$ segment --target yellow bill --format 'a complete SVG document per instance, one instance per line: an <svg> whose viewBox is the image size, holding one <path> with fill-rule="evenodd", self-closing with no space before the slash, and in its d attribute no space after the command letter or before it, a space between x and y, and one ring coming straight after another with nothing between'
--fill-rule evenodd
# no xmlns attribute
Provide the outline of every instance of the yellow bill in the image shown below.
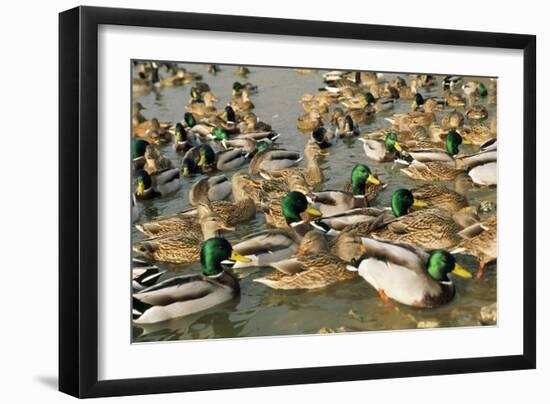
<svg viewBox="0 0 550 404"><path fill-rule="evenodd" d="M205 165L206 161L206 159L205 155L201 155L200 160L199 158L198 166L202 166L201 167Z"/></svg>
<svg viewBox="0 0 550 404"><path fill-rule="evenodd" d="M473 143L469 140L467 140L463 138L462 140L462 144L469 145Z"/></svg>
<svg viewBox="0 0 550 404"><path fill-rule="evenodd" d="M230 257L230 260L234 261L243 262L251 262L251 260L250 259L246 257L241 255L234 251L232 251L232 253Z"/></svg>
<svg viewBox="0 0 550 404"><path fill-rule="evenodd" d="M144 194L145 190L145 186L142 179L140 177L138 180L137 195L141 196L142 195Z"/></svg>
<svg viewBox="0 0 550 404"><path fill-rule="evenodd" d="M426 207L429 205L426 202L418 200L414 200L413 205L415 207Z"/></svg>
<svg viewBox="0 0 550 404"><path fill-rule="evenodd" d="M256 188L261 188L261 186L257 183L256 182L251 180L247 180L245 183L246 185Z"/></svg>
<svg viewBox="0 0 550 404"><path fill-rule="evenodd" d="M403 150L401 145L397 142L394 143L394 147L398 152L402 152L402 150Z"/></svg>
<svg viewBox="0 0 550 404"><path fill-rule="evenodd" d="M363 254L367 253L367 247L363 244L361 244L359 248L359 251Z"/></svg>
<svg viewBox="0 0 550 404"><path fill-rule="evenodd" d="M322 215L322 213L318 210L312 207L313 206L308 206L305 212L312 216L317 217L321 217Z"/></svg>
<svg viewBox="0 0 550 404"><path fill-rule="evenodd" d="M378 179L371 174L370 173L367 179L368 182L379 185L380 183L379 179Z"/></svg>
<svg viewBox="0 0 550 404"><path fill-rule="evenodd" d="M452 271L452 273L460 277L465 278L472 278L472 274L457 263L455 263L455 265Z"/></svg>
<svg viewBox="0 0 550 404"><path fill-rule="evenodd" d="M414 109L418 108L417 107L417 103L415 99L411 104L411 108Z"/></svg>
<svg viewBox="0 0 550 404"><path fill-rule="evenodd" d="M184 176L189 176L189 168L187 167L183 167L182 171Z"/></svg>

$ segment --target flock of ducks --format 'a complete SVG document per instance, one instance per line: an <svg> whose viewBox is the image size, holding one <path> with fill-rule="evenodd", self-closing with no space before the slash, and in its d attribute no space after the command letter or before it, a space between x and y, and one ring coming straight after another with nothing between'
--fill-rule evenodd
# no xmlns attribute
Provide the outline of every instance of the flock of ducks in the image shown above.
<svg viewBox="0 0 550 404"><path fill-rule="evenodd" d="M277 146L278 132L253 113L253 95L261 90L245 80L250 70L240 65L233 73L242 77L227 89L232 101L220 110L215 104L219 101L201 75L172 64L140 61L134 66L138 76L133 79L134 97L174 86L189 88L189 100L179 122L163 122L143 115L144 108L138 101L133 104L132 158L135 189L132 200L132 218L144 239L133 244L134 321L139 324L156 323L197 313L237 297L240 293L239 281L232 273L248 267L271 267L272 271L253 280L274 289L314 289L361 277L371 285L386 304L391 300L414 307L433 308L450 302L456 293L450 274L468 278L473 276L456 262L455 253L475 256L479 261L478 279L487 263L496 260L496 212L488 213L482 221L465 196L443 185L441 181L457 181L476 187L496 187L496 121L486 122L488 114L484 104L496 103L496 81L490 80L489 85L450 75L441 79L428 75L417 75L388 82L381 73L332 71L324 74L324 87L299 99L304 111L297 121L297 128L309 138L303 150L287 150ZM343 139L356 137L362 142L365 155L350 156L356 163L342 189L325 189L321 160L330 162L331 147ZM146 222L140 222L141 201L164 197L179 190L183 179L194 181L180 213ZM390 206L382 206L376 199L387 184L368 168L369 161L398 165L400 174L418 181L417 187L393 191ZM391 110L398 99L411 100L411 110L387 116L388 127L363 134L358 125L372 120L381 112ZM154 262L189 264L200 261L203 274L179 275L160 282L162 272ZM224 237L254 218L263 214L268 228L230 242ZM433 87L443 86L445 97L427 97ZM177 153L178 161L167 159L162 152L171 147ZM221 68L211 64L206 71L215 76ZM435 110L444 114L440 122L436 119ZM460 150L469 143L472 154Z"/></svg>

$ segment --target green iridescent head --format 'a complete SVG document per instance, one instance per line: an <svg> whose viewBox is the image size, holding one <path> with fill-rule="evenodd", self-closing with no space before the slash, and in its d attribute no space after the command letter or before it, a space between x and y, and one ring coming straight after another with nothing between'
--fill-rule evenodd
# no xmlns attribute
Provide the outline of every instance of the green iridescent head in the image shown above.
<svg viewBox="0 0 550 404"><path fill-rule="evenodd" d="M183 142L187 140L187 134L182 124L178 122L176 125L175 130L175 137L177 142Z"/></svg>
<svg viewBox="0 0 550 404"><path fill-rule="evenodd" d="M367 92L365 95L365 99L368 105L373 104L376 102L375 98L371 92Z"/></svg>
<svg viewBox="0 0 550 404"><path fill-rule="evenodd" d="M427 264L427 272L433 279L440 282L449 281L448 274L451 273L464 278L470 278L472 277L471 273L466 270L459 265L452 254L444 250L434 250L430 255Z"/></svg>
<svg viewBox="0 0 550 404"><path fill-rule="evenodd" d="M354 126L354 122L350 115L346 115L344 119L344 131L349 132L353 131L355 124Z"/></svg>
<svg viewBox="0 0 550 404"><path fill-rule="evenodd" d="M407 189L397 189L392 195L391 203L391 207L393 214L397 217L403 216L409 213L409 209L414 206L417 207L425 207L428 205L424 202L415 199L411 191Z"/></svg>
<svg viewBox="0 0 550 404"><path fill-rule="evenodd" d="M463 139L459 133L454 129L451 129L448 133L445 140L447 153L451 155L456 155L459 151L459 146L463 143Z"/></svg>
<svg viewBox="0 0 550 404"><path fill-rule="evenodd" d="M317 210L311 207L308 202L304 194L300 192L295 191L291 191L281 200L282 210L287 223L289 224L302 221L301 214L305 212L311 215L316 217L320 217L321 213Z"/></svg>
<svg viewBox="0 0 550 404"><path fill-rule="evenodd" d="M426 102L425 101L423 97L420 93L416 93L415 98L414 98L412 106L415 107L417 107L422 105Z"/></svg>
<svg viewBox="0 0 550 404"><path fill-rule="evenodd" d="M138 196L143 195L144 191L152 187L152 181L150 176L146 171L142 170L138 170L135 175L136 185L136 192Z"/></svg>
<svg viewBox="0 0 550 404"><path fill-rule="evenodd" d="M145 152L146 149L149 144L148 142L142 139L134 139L132 142L131 151L132 157L133 159L144 156Z"/></svg>
<svg viewBox="0 0 550 404"><path fill-rule="evenodd" d="M256 142L255 146L257 151L260 152L262 152L269 149L270 147L269 143L263 140L261 141Z"/></svg>
<svg viewBox="0 0 550 404"><path fill-rule="evenodd" d="M220 127L214 127L211 133L213 137L214 140L219 141L228 140L228 135L225 129L224 129Z"/></svg>
<svg viewBox="0 0 550 404"><path fill-rule="evenodd" d="M369 168L369 167L363 164L358 164L354 166L351 172L351 181L352 191L354 195L365 195L366 182L370 182L374 184L378 184L381 182L375 177L374 177Z"/></svg>
<svg viewBox="0 0 550 404"><path fill-rule="evenodd" d="M199 167L195 161L193 159L189 158L185 158L182 162L181 168L181 172L185 177L194 174L198 173L200 171Z"/></svg>
<svg viewBox="0 0 550 404"><path fill-rule="evenodd" d="M479 96L484 97L488 94L486 86L482 83L480 81L477 86L477 91L479 95Z"/></svg>
<svg viewBox="0 0 550 404"><path fill-rule="evenodd" d="M199 149L200 157L198 164L201 167L208 166L214 164L216 160L216 156L214 151L211 146L207 144L202 144Z"/></svg>
<svg viewBox="0 0 550 404"><path fill-rule="evenodd" d="M191 128L195 126L196 124L196 120L193 114L189 112L186 112L184 115L184 121L186 122L187 126Z"/></svg>
<svg viewBox="0 0 550 404"><path fill-rule="evenodd" d="M200 253L200 260L202 267L202 271L205 276L215 276L219 274L224 270L221 264L224 260L230 259L233 250L231 245L225 238L212 238L202 242Z"/></svg>
<svg viewBox="0 0 550 404"><path fill-rule="evenodd" d="M400 143L397 140L397 135L393 132L389 132L386 136L385 140L384 141L384 145L386 150L391 152L396 151L401 152L402 150Z"/></svg>

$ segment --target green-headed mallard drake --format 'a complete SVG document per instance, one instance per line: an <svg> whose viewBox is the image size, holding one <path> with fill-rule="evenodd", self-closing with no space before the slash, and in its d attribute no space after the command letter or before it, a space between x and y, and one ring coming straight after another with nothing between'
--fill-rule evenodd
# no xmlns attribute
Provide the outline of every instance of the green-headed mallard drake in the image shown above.
<svg viewBox="0 0 550 404"><path fill-rule="evenodd" d="M187 130L179 121L175 127L174 137L173 148L176 152L187 152L191 147L195 146L198 142L195 135L189 128Z"/></svg>
<svg viewBox="0 0 550 404"><path fill-rule="evenodd" d="M471 81L466 83L461 87L468 100L469 106L472 106L478 97L486 97L488 94L487 88L483 83L475 81Z"/></svg>
<svg viewBox="0 0 550 404"><path fill-rule="evenodd" d="M407 151L407 155L420 162L439 162L454 163L455 159L454 158L459 152L459 146L462 144L468 144L455 129L450 129L445 138L444 149L438 148L421 148L411 149Z"/></svg>
<svg viewBox="0 0 550 404"><path fill-rule="evenodd" d="M167 195L176 192L181 186L179 175L179 169L175 168L151 175L150 175L145 171L141 169L135 173L136 187L135 195L138 200L144 200Z"/></svg>
<svg viewBox="0 0 550 404"><path fill-rule="evenodd" d="M254 279L255 282L258 282L275 289L315 289L325 287L337 282L353 279L357 276L357 271L348 269L350 268L344 260L328 252L328 244L323 234L317 231L311 231L306 234L302 240L298 255L281 261L271 263L270 266L277 270L267 275ZM361 256L361 243L356 248L356 255Z"/></svg>
<svg viewBox="0 0 550 404"><path fill-rule="evenodd" d="M370 203L374 201L380 192L385 186L385 185L381 183L379 179L373 175L369 167L363 164L356 164L351 171L350 180L343 188L344 191L353 193L355 195L365 195L366 200Z"/></svg>
<svg viewBox="0 0 550 404"><path fill-rule="evenodd" d="M142 139L132 139L131 150L132 157L133 161L133 167L135 171L144 167L145 161L145 153L146 149L149 144L146 140Z"/></svg>
<svg viewBox="0 0 550 404"><path fill-rule="evenodd" d="M195 262L199 259L200 245L203 240L217 237L222 230L229 231L234 231L234 227L229 227L217 214L209 214L200 220L201 232L192 233L188 231L183 233L174 233L137 242L133 246L133 251L147 259L156 261L186 264Z"/></svg>
<svg viewBox="0 0 550 404"><path fill-rule="evenodd" d="M460 237L458 233L462 228L447 211L435 208L425 209L409 212L412 206L425 207L427 202L422 202L415 199L411 191L404 189L399 189L393 193L391 201L391 208L392 212L395 217L393 220L381 220L380 228L370 232L369 236L379 239L396 241L420 246L424 248L448 248L460 243Z"/></svg>
<svg viewBox="0 0 550 404"><path fill-rule="evenodd" d="M249 82L242 83L238 81L235 81L232 85L232 97L237 97L241 95L243 91L244 90L248 91L249 94L254 94L258 92L258 86L253 84Z"/></svg>
<svg viewBox="0 0 550 404"><path fill-rule="evenodd" d="M318 109L311 109L311 110L298 118L297 125L298 129L305 131L312 131L322 126L323 124L321 113Z"/></svg>
<svg viewBox="0 0 550 404"><path fill-rule="evenodd" d="M471 278L471 274L460 266L449 252L442 250L436 250L429 253L414 246L391 242L363 238L362 241L367 251L362 257L358 265L358 273L363 278L374 288L385 302L390 298L398 302L409 306L423 308L434 308L450 302L455 294L455 288L448 276L449 272L465 278Z"/></svg>
<svg viewBox="0 0 550 404"><path fill-rule="evenodd" d="M218 153L214 152L213 148L208 144L203 144L199 146L191 148L184 157L184 162L188 159L195 161L203 173L213 173L219 171L233 170L238 168L247 163L246 152L241 149L232 149L224 150Z"/></svg>
<svg viewBox="0 0 550 404"><path fill-rule="evenodd" d="M402 145L398 142L396 133L391 131L386 134L384 139L369 138L368 136L360 139L363 143L363 148L367 157L373 160L381 162L395 160L403 150Z"/></svg>
<svg viewBox="0 0 550 404"><path fill-rule="evenodd" d="M193 207L201 202L205 202L207 203L226 199L232 192L232 184L225 175L215 175L217 176L202 177L193 184L189 193L189 201Z"/></svg>
<svg viewBox="0 0 550 404"><path fill-rule="evenodd" d="M476 104L471 107L467 110L465 115L468 120L482 120L487 118L488 116L488 112L486 108L482 105Z"/></svg>
<svg viewBox="0 0 550 404"><path fill-rule="evenodd" d="M328 153L322 151L316 143L312 142L308 142L304 150L304 158L306 162L306 168L297 167L293 167L281 170L260 170L260 174L263 178L267 179L286 178L297 172L302 174L310 187L317 187L323 180L323 175L320 167L318 163L318 155L327 155Z"/></svg>
<svg viewBox="0 0 550 404"><path fill-rule="evenodd" d="M373 92L368 92L364 95L366 102L366 110L373 112L381 112L386 111L393 108L395 103L395 98L388 96L383 96L376 99L372 93Z"/></svg>
<svg viewBox="0 0 550 404"><path fill-rule="evenodd" d="M497 247L496 243L497 231L497 226L496 215L492 215L481 222L472 225L464 229L459 233L464 239L452 250L453 254L463 254L475 256L479 262L479 268L476 276L478 279L482 277L485 265L497 259Z"/></svg>
<svg viewBox="0 0 550 404"><path fill-rule="evenodd" d="M314 228L303 218L314 217L320 217L322 214L308 203L306 196L302 193L297 191L290 191L281 199L275 199L262 204L262 208L264 212L267 223L274 227L284 229L292 229L301 237Z"/></svg>
<svg viewBox="0 0 550 404"><path fill-rule="evenodd" d="M146 309L134 322L140 324L155 323L189 315L203 311L239 296L240 292L238 280L222 267L222 262L226 260L238 261L246 259L233 251L229 242L222 238L212 238L201 244L200 257L202 268L202 275L187 275L175 277L159 283L134 295L134 298L144 304Z"/></svg>

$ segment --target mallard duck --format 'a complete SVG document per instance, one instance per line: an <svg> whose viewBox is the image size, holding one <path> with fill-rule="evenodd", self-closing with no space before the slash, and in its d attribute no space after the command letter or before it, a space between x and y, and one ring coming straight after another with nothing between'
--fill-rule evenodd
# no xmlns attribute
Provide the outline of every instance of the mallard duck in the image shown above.
<svg viewBox="0 0 550 404"><path fill-rule="evenodd" d="M344 191L353 193L355 195L364 195L368 203L372 203L376 198L380 192L385 186L378 178L373 175L369 167L363 164L356 164L351 171L350 180L343 188Z"/></svg>
<svg viewBox="0 0 550 404"><path fill-rule="evenodd" d="M199 259L200 245L202 241L217 237L222 230L229 231L235 231L234 227L228 226L217 214L210 214L200 220L201 232L192 233L188 232L170 234L141 241L133 245L133 251L145 258L150 260L183 264L195 262Z"/></svg>
<svg viewBox="0 0 550 404"><path fill-rule="evenodd" d="M313 207L321 212L323 216L332 216L352 209L366 207L368 206L368 200L364 194L355 195L350 192L335 190L324 190L317 192L310 192L307 196Z"/></svg>
<svg viewBox="0 0 550 404"><path fill-rule="evenodd" d="M486 108L482 105L474 105L467 110L465 115L468 120L482 120L487 118L488 116L488 112Z"/></svg>
<svg viewBox="0 0 550 404"><path fill-rule="evenodd" d="M308 203L306 196L302 193L297 191L290 191L281 200L272 200L261 205L264 212L267 223L272 226L283 229L292 229L301 237L314 228L309 223L302 218L303 214L307 219L307 214L311 217L320 217L322 214Z"/></svg>
<svg viewBox="0 0 550 404"><path fill-rule="evenodd" d="M496 131L492 128L485 125L479 124L475 124L477 125L464 126L458 130L462 138L476 145L480 145L496 137Z"/></svg>
<svg viewBox="0 0 550 404"><path fill-rule="evenodd" d="M387 220L381 219L379 228L371 231L369 235L373 238L396 241L433 249L438 248L449 248L459 243L461 237L457 234L463 228L454 221L453 217L447 212L441 209L434 208L430 208L414 211L409 213L411 207L426 207L426 202L416 200L411 191L404 189L398 189L392 194L391 205L391 210L395 218L392 220Z"/></svg>
<svg viewBox="0 0 550 404"><path fill-rule="evenodd" d="M423 74L419 75L415 75L419 80L419 85L422 87L431 87L435 85L436 84L436 80L434 76L430 74Z"/></svg>
<svg viewBox="0 0 550 404"><path fill-rule="evenodd" d="M487 89L483 83L475 81L471 81L466 83L461 87L463 91L469 101L469 106L473 105L477 97L487 97L488 93Z"/></svg>
<svg viewBox="0 0 550 404"><path fill-rule="evenodd" d="M240 93L240 97L233 98L231 102L231 107L237 112L246 112L251 110L255 108L254 104L250 99L248 90L242 89Z"/></svg>
<svg viewBox="0 0 550 404"><path fill-rule="evenodd" d="M310 191L310 189L304 177L301 173L297 172L286 178L255 181L250 180L249 185L254 189L250 193L251 198L254 199L255 203L261 206L263 202L267 202L271 200L283 198L289 191L297 191L307 195Z"/></svg>
<svg viewBox="0 0 550 404"><path fill-rule="evenodd" d="M374 117L376 111L375 110L372 106L368 105L364 108L360 109L351 109L347 111L347 115L351 117L354 122L358 124L366 123Z"/></svg>
<svg viewBox="0 0 550 404"><path fill-rule="evenodd" d="M457 94L449 93L445 96L445 101L448 106L454 108L461 108L465 107L466 103L465 99L461 96Z"/></svg>
<svg viewBox="0 0 550 404"><path fill-rule="evenodd" d="M253 94L258 92L258 86L248 82L242 83L237 81L233 83L232 88L232 97L237 97L241 95L243 90L247 90L249 94Z"/></svg>
<svg viewBox="0 0 550 404"><path fill-rule="evenodd" d="M459 233L464 239L452 250L453 254L463 254L475 256L479 262L479 268L475 278L481 279L486 264L497 259L497 247L496 243L497 231L497 226L496 215L492 215L481 222L472 225L464 229Z"/></svg>
<svg viewBox="0 0 550 404"><path fill-rule="evenodd" d="M323 125L322 117L320 111L317 109L311 109L309 112L299 117L297 122L297 126L300 130L305 131L312 131L318 128Z"/></svg>
<svg viewBox="0 0 550 404"><path fill-rule="evenodd" d="M443 90L451 92L453 92L455 88L457 88L463 81L462 77L458 76L445 76L442 81L442 86Z"/></svg>
<svg viewBox="0 0 550 404"><path fill-rule="evenodd" d="M215 175L217 176L203 177L201 178L193 184L189 193L189 201L192 206L196 206L199 202L204 202L208 203L214 201L225 200L232 192L232 184L225 175Z"/></svg>
<svg viewBox="0 0 550 404"><path fill-rule="evenodd" d="M489 186L496 185L497 179L497 143L495 138L481 145L479 152L468 155L462 156L456 160L457 167L461 168L467 171L467 174L476 185Z"/></svg>
<svg viewBox="0 0 550 404"><path fill-rule="evenodd" d="M340 93L341 91L349 88L355 91L359 90L361 85L361 72L357 71L346 77L343 75L338 78L334 77L334 79L325 79L326 86L323 87L323 91L327 91L333 93Z"/></svg>
<svg viewBox="0 0 550 404"><path fill-rule="evenodd" d="M177 152L187 152L189 149L197 144L197 141L193 132L189 133L183 125L179 121L175 127L174 140L173 145L173 149Z"/></svg>
<svg viewBox="0 0 550 404"><path fill-rule="evenodd" d="M139 102L134 102L132 105L132 127L135 127L144 122L147 120L141 113L141 111L147 109Z"/></svg>
<svg viewBox="0 0 550 404"><path fill-rule="evenodd" d="M219 66L215 64L210 64L212 65L209 65L207 70L209 74L214 75L216 75L220 70Z"/></svg>
<svg viewBox="0 0 550 404"><path fill-rule="evenodd" d="M153 238L172 234L176 234L192 236L201 233L201 225L200 221L212 213L210 206L205 203L199 203L196 208L186 209L173 215L158 218L145 223L137 224L135 227L147 236Z"/></svg>
<svg viewBox="0 0 550 404"><path fill-rule="evenodd" d="M437 120L433 111L433 103L427 103L424 107L424 112L418 111L400 113L394 114L392 117L384 118L388 121L400 132L411 132L413 127L422 126L428 126Z"/></svg>
<svg viewBox="0 0 550 404"><path fill-rule="evenodd" d="M320 149L330 148L333 144L337 143L338 138L336 137L334 133L321 126L311 132L310 138L310 142L314 142L318 145Z"/></svg>
<svg viewBox="0 0 550 404"><path fill-rule="evenodd" d="M134 292L142 290L157 283L161 275L162 275L167 271L162 271L156 266L146 261L136 258L132 258L132 288Z"/></svg>
<svg viewBox="0 0 550 404"><path fill-rule="evenodd" d="M192 98L190 102L186 107L186 110L194 115L199 120L209 115L217 114L215 103L219 101L211 92L207 91L203 95L199 96L195 87L191 88Z"/></svg>
<svg viewBox="0 0 550 404"><path fill-rule="evenodd" d="M453 129L460 128L464 123L464 115L458 111L454 110L455 111L450 112L444 116L443 117L441 121L441 127L444 129Z"/></svg>
<svg viewBox="0 0 550 404"><path fill-rule="evenodd" d="M363 278L376 290L385 303L390 299L409 306L423 308L434 308L450 302L455 294L455 288L448 276L449 272L464 278L471 278L471 274L459 265L451 254L444 250L436 250L428 253L414 246L391 242L374 240L369 238L363 238L362 241L367 251L358 264L358 273Z"/></svg>
<svg viewBox="0 0 550 404"><path fill-rule="evenodd" d="M325 98L319 97L318 95L308 94L304 94L301 98L299 102L306 113L314 109L318 110L321 113L328 113L330 102Z"/></svg>
<svg viewBox="0 0 550 404"><path fill-rule="evenodd" d="M134 294L134 298L146 305L142 315L134 321L139 324L155 323L189 315L200 312L230 300L238 296L240 292L238 280L223 268L221 263L226 260L241 261L246 259L233 251L229 242L222 238L213 238L204 242L201 247L200 254L202 269L202 275L187 275L171 278Z"/></svg>
<svg viewBox="0 0 550 404"><path fill-rule="evenodd" d="M359 135L359 129L358 125L354 122L353 118L348 114L343 118L338 121L337 126L335 133L335 136L342 138L347 138Z"/></svg>
<svg viewBox="0 0 550 404"><path fill-rule="evenodd" d="M172 136L168 129L170 128L171 124L166 122L160 123L157 118L150 119L152 120L142 122L136 126L132 130L133 136L146 139L150 143L155 143L168 142L171 140Z"/></svg>
<svg viewBox="0 0 550 404"><path fill-rule="evenodd" d="M152 91L160 85L159 80L158 74L152 74L150 80L145 73L139 72L137 77L133 78L132 83L132 92L133 96L142 96L146 95Z"/></svg>
<svg viewBox="0 0 550 404"><path fill-rule="evenodd" d="M454 156L459 153L459 145L467 143L457 131L452 129L447 132L447 136L445 138L445 149L429 147L431 148L423 148L411 149L407 151L407 155L419 162L443 162L453 164L455 161Z"/></svg>
<svg viewBox="0 0 550 404"><path fill-rule="evenodd" d="M302 159L302 158L299 152L289 151L282 149L270 149L268 144L264 142L259 142L255 145L257 146L257 151L254 156L250 161L249 170L250 175L257 175L261 170L269 172L275 170L283 170L297 165Z"/></svg>
<svg viewBox="0 0 550 404"><path fill-rule="evenodd" d="M146 149L149 144L146 140L142 139L132 139L131 151L133 162L133 167L135 171L144 167L145 161L145 153Z"/></svg>
<svg viewBox="0 0 550 404"><path fill-rule="evenodd" d="M175 192L179 189L181 185L179 177L179 169L175 168L151 175L150 175L145 171L141 169L135 173L136 187L135 195L138 200L144 200L167 195Z"/></svg>
<svg viewBox="0 0 550 404"><path fill-rule="evenodd" d="M317 231L311 231L306 234L302 240L300 248L297 253L299 255L280 261L271 263L270 266L277 270L265 276L254 279L255 282L258 282L275 289L315 289L325 287L339 281L349 280L355 278L358 273L354 270L349 270L346 261L328 252L328 244L323 234ZM361 255L361 248L357 246L357 256Z"/></svg>
<svg viewBox="0 0 550 404"><path fill-rule="evenodd" d="M445 210L451 213L457 212L469 206L466 197L446 187L433 184L427 184L422 186L411 189L411 191L415 201L419 201L424 203L431 208L437 208Z"/></svg>
<svg viewBox="0 0 550 404"><path fill-rule="evenodd" d="M399 154L403 152L403 149L401 145L397 140L397 135L393 132L388 132L383 140L366 137L360 139L363 143L363 148L367 157L373 160L381 162L388 161L393 161Z"/></svg>
<svg viewBox="0 0 550 404"><path fill-rule="evenodd" d="M256 207L253 199L249 195L246 189L250 182L250 177L244 173L235 173L231 180L234 202L220 200L211 202L210 207L214 213L220 216L225 223L232 225L250 220L254 218L256 213Z"/></svg>
<svg viewBox="0 0 550 404"><path fill-rule="evenodd" d="M224 150L218 153L214 152L213 148L208 144L203 144L199 146L191 148L184 157L184 163L187 159L194 160L203 173L212 173L218 171L225 171L237 169L247 162L247 153L240 148Z"/></svg>
<svg viewBox="0 0 550 404"><path fill-rule="evenodd" d="M237 66L234 72L237 75L245 77L250 73L250 70L245 66Z"/></svg>
<svg viewBox="0 0 550 404"><path fill-rule="evenodd" d="M142 168L146 172L151 175L169 170L174 168L173 164L169 159L162 155L160 151L157 146L153 145L147 145L145 151L144 156L145 162Z"/></svg>
<svg viewBox="0 0 550 404"><path fill-rule="evenodd" d="M399 88L399 98L407 100L411 99L415 99L414 98L417 93L418 88L418 84L417 80L412 79L410 83L410 86L406 86L406 85Z"/></svg>
<svg viewBox="0 0 550 404"><path fill-rule="evenodd" d="M271 171L260 170L260 174L263 178L267 179L286 178L297 172L303 175L308 185L313 188L319 185L323 180L323 175L320 167L318 163L318 155L328 155L328 153L322 151L317 144L313 142L308 142L304 150L304 158L306 162L306 168L296 167L280 170L269 170Z"/></svg>
<svg viewBox="0 0 550 404"><path fill-rule="evenodd" d="M233 244L233 250L248 258L250 262L236 262L233 268L238 269L256 266L265 266L289 257L299 249L300 237L292 231L281 229L269 229L248 235Z"/></svg>

